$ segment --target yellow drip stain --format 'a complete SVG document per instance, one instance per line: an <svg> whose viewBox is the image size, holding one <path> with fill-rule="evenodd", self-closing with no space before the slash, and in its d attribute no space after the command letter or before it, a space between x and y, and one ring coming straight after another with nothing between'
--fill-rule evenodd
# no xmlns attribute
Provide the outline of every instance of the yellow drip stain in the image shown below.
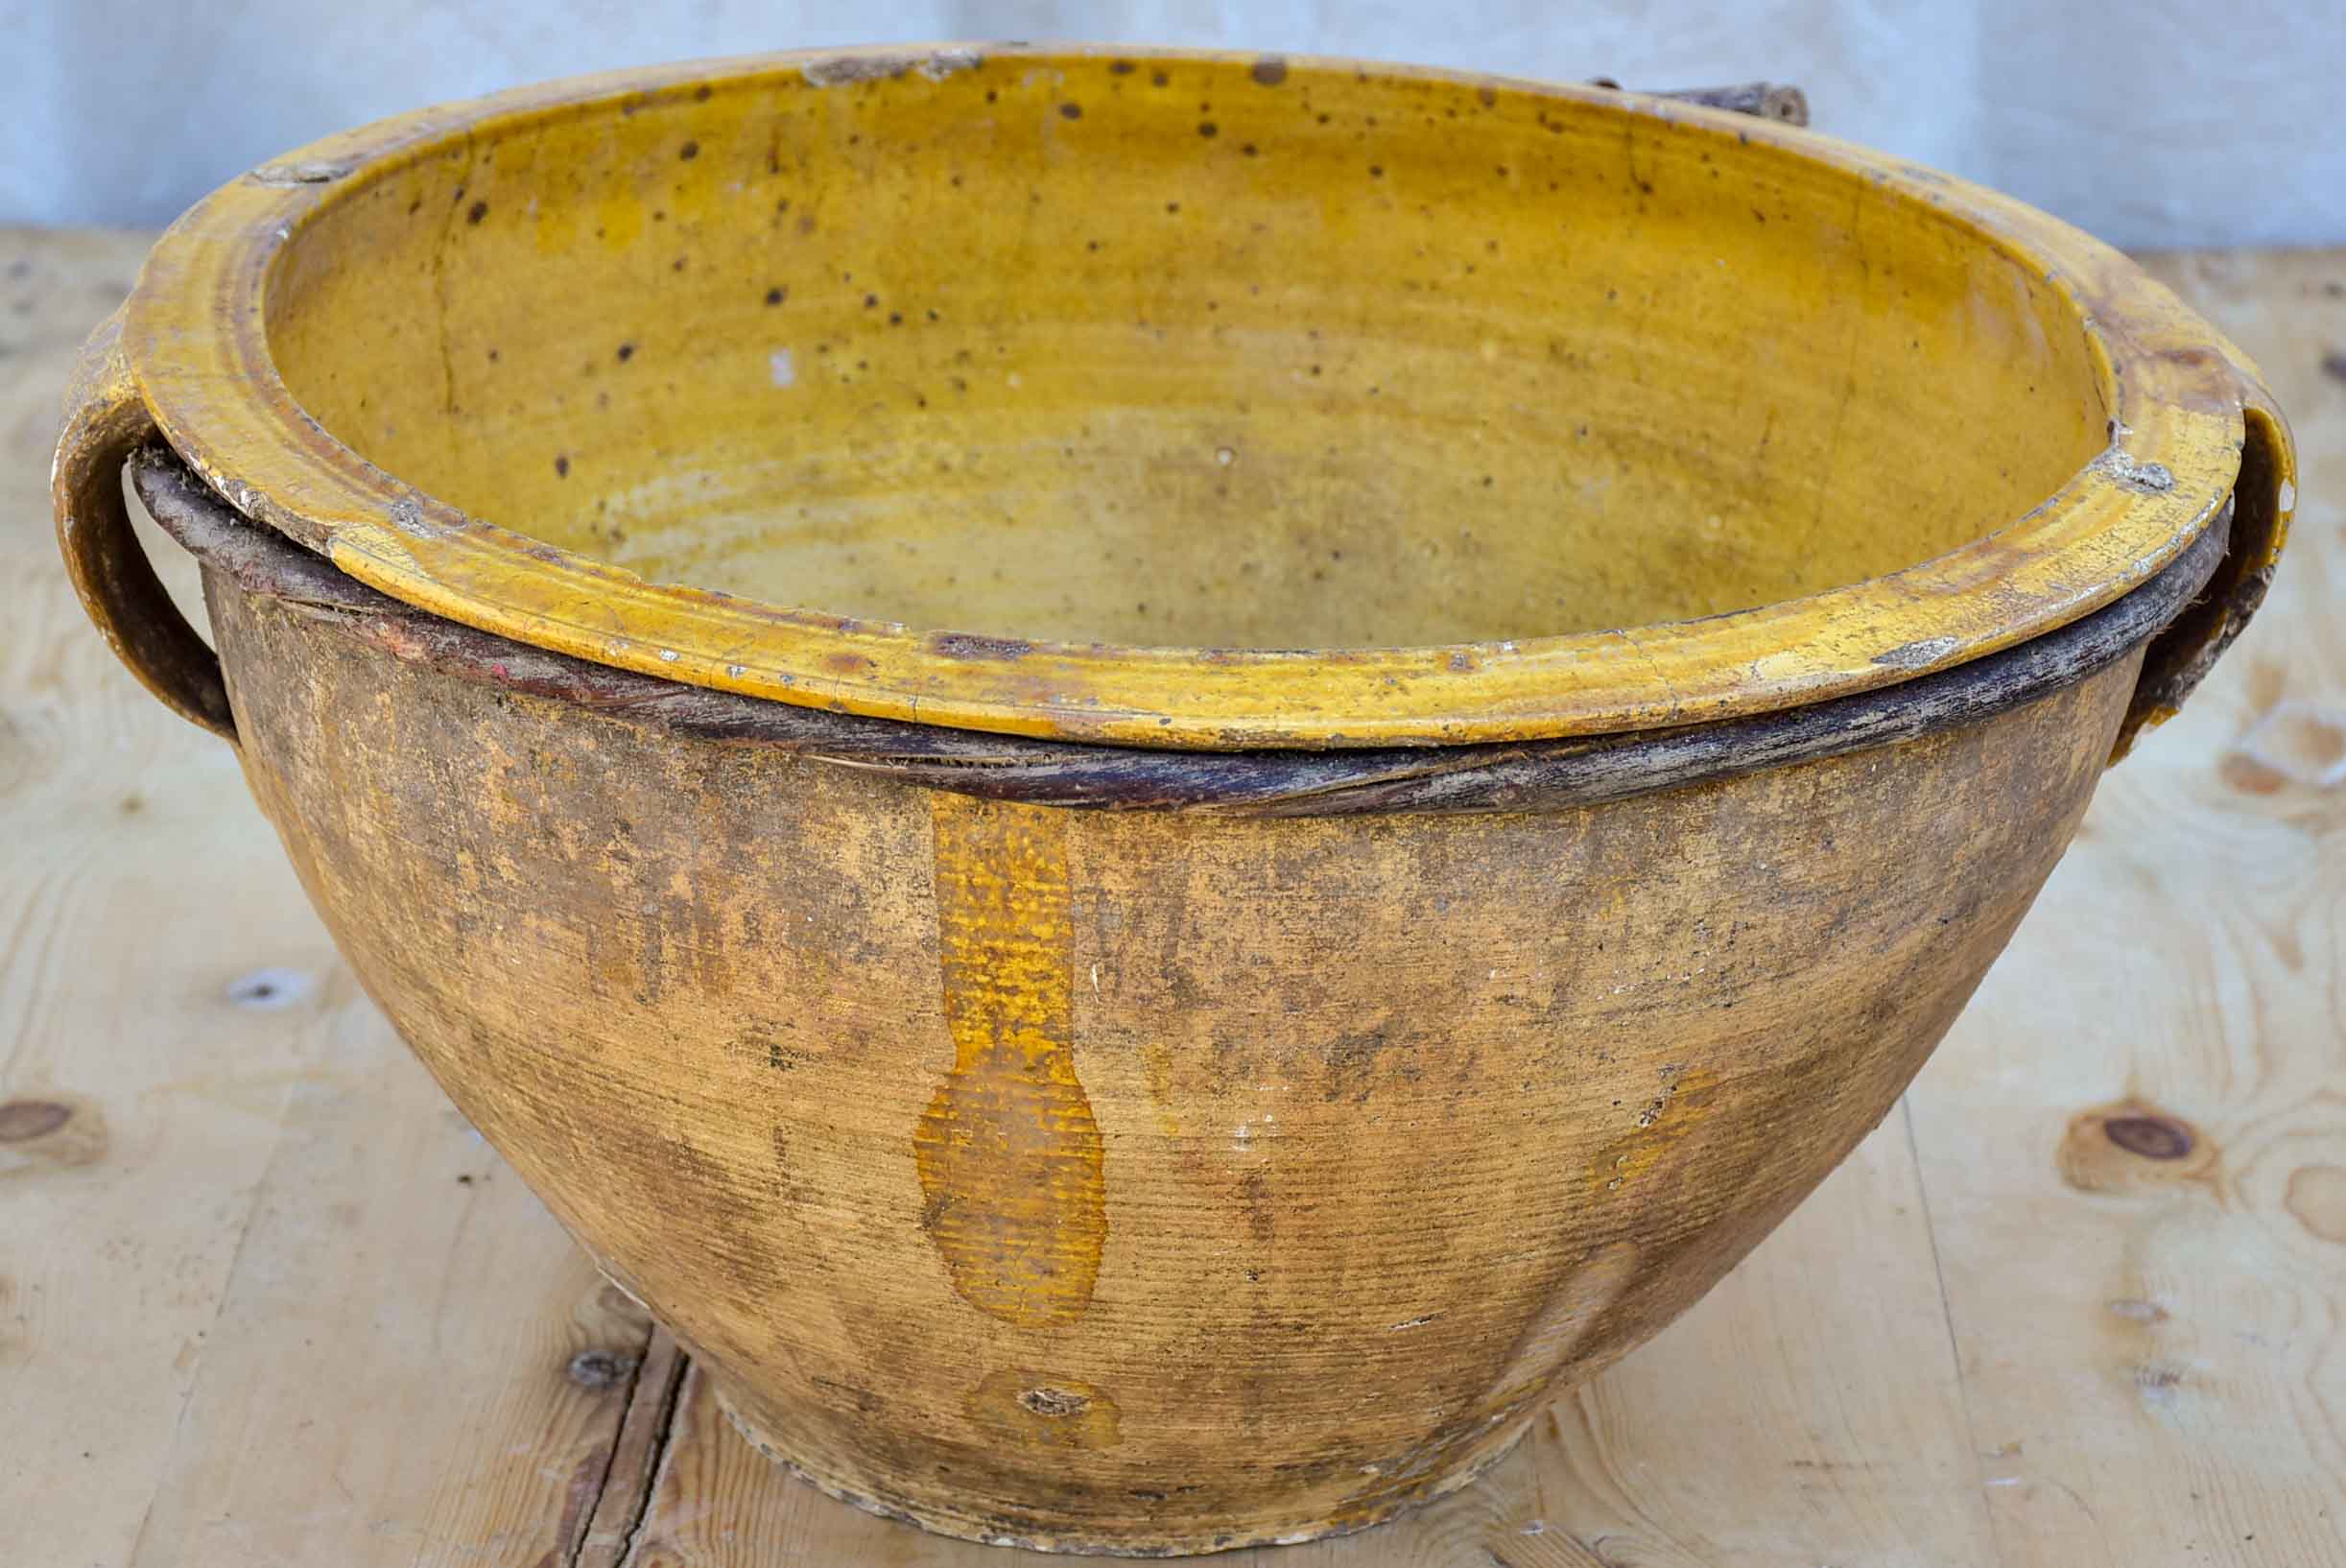
<svg viewBox="0 0 2346 1568"><path fill-rule="evenodd" d="M923 1224L958 1293L977 1310L1018 1327L1059 1327L1078 1319L1091 1301L1106 1232L1102 1136L1073 1059L1071 930L1063 814L1049 807L998 804L939 793L933 803L935 884L944 1010L956 1057L913 1133L913 1150L925 1200Z"/></svg>

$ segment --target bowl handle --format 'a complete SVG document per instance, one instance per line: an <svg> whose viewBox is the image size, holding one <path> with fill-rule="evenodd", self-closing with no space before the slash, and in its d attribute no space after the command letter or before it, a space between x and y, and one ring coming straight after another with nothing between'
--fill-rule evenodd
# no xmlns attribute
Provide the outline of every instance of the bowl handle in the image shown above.
<svg viewBox="0 0 2346 1568"><path fill-rule="evenodd" d="M2120 729L2111 762L2125 756L2141 733L2169 719L2246 625L2265 596L2286 541L2295 500L2295 446L2288 425L2260 373L2244 355L2230 349L2243 424L2241 456L2231 502L2233 510L2229 549L2202 592L2150 641L2134 696Z"/></svg>
<svg viewBox="0 0 2346 1568"><path fill-rule="evenodd" d="M189 625L169 597L134 535L123 494L122 470L130 453L158 434L120 350L123 311L118 308L88 339L67 389L63 420L52 470L53 511L59 549L84 608L117 656L155 697L179 715L233 743L238 737L218 655Z"/></svg>

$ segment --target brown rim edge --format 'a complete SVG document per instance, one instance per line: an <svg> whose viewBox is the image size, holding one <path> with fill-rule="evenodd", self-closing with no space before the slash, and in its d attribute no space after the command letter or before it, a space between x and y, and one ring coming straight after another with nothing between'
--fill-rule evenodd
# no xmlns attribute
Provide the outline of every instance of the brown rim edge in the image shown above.
<svg viewBox="0 0 2346 1568"><path fill-rule="evenodd" d="M2230 508L2151 582L2088 616L1995 654L1887 687L1813 704L1673 729L1543 742L1338 751L1188 752L1031 739L841 713L720 692L549 653L417 609L353 580L320 558L237 515L159 442L136 455L130 468L138 495L171 536L240 588L336 621L344 631L394 656L472 682L576 703L604 716L702 741L780 748L905 783L991 799L1092 809L1167 810L1267 817L1514 811L1598 803L1837 755L1974 724L2073 685L2154 638L2196 650L2195 616L2245 616L2233 600L2243 586L2217 579L2233 530Z"/></svg>

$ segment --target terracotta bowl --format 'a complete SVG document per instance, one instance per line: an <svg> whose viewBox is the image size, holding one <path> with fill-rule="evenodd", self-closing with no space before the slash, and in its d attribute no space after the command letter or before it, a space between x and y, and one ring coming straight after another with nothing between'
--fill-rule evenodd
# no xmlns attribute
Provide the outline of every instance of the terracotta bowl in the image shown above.
<svg viewBox="0 0 2346 1568"><path fill-rule="evenodd" d="M1268 58L946 48L639 71L430 111L324 142L225 186L160 241L124 312L93 340L59 451L59 541L100 628L164 701L228 738L343 953L440 1083L592 1253L701 1360L748 1439L836 1494L952 1534L1075 1551L1188 1553L1351 1530L1462 1483L1512 1443L1547 1398L1640 1342L1717 1281L1884 1116L2012 933L2116 751L2182 699L2262 596L2291 504L2287 431L2238 351L2117 254L2003 198L1782 125L1623 93ZM178 620L129 532L117 476L128 457L150 508L203 562L211 644Z"/></svg>

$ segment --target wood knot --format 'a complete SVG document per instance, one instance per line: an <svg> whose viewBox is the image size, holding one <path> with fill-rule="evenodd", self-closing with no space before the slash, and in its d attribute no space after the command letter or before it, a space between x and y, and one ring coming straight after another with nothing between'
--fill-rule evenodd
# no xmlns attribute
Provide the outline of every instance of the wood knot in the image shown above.
<svg viewBox="0 0 2346 1568"><path fill-rule="evenodd" d="M2171 1118L2148 1115L2112 1117L2102 1123L2102 1132L2108 1140L2122 1150L2145 1158L2166 1161L2185 1158L2192 1152L2195 1142L2190 1128Z"/></svg>
<svg viewBox="0 0 2346 1568"><path fill-rule="evenodd" d="M0 1104L0 1142L10 1143L24 1142L47 1135L64 1125L73 1115L72 1107L57 1102L41 1100L17 1100Z"/></svg>
<svg viewBox="0 0 2346 1568"><path fill-rule="evenodd" d="M103 1158L109 1144L106 1119L95 1102L76 1095L53 1094L0 1102L0 1176L47 1169L85 1167Z"/></svg>
<svg viewBox="0 0 2346 1568"><path fill-rule="evenodd" d="M635 1369L634 1358L604 1349L590 1349L574 1356L567 1366L566 1374L572 1382L583 1388L597 1390L607 1388L621 1381Z"/></svg>
<svg viewBox="0 0 2346 1568"><path fill-rule="evenodd" d="M2073 1117L2056 1153L2056 1165L2064 1181L2075 1190L2100 1193L2145 1192L2184 1182L2215 1180L2217 1152L2206 1136L2181 1118L2141 1101L2129 1100L2083 1111Z"/></svg>
<svg viewBox="0 0 2346 1568"><path fill-rule="evenodd" d="M307 998L315 988L315 977L301 970L280 965L257 969L231 981L225 992L234 1006L254 1010L280 1010L291 1008Z"/></svg>

